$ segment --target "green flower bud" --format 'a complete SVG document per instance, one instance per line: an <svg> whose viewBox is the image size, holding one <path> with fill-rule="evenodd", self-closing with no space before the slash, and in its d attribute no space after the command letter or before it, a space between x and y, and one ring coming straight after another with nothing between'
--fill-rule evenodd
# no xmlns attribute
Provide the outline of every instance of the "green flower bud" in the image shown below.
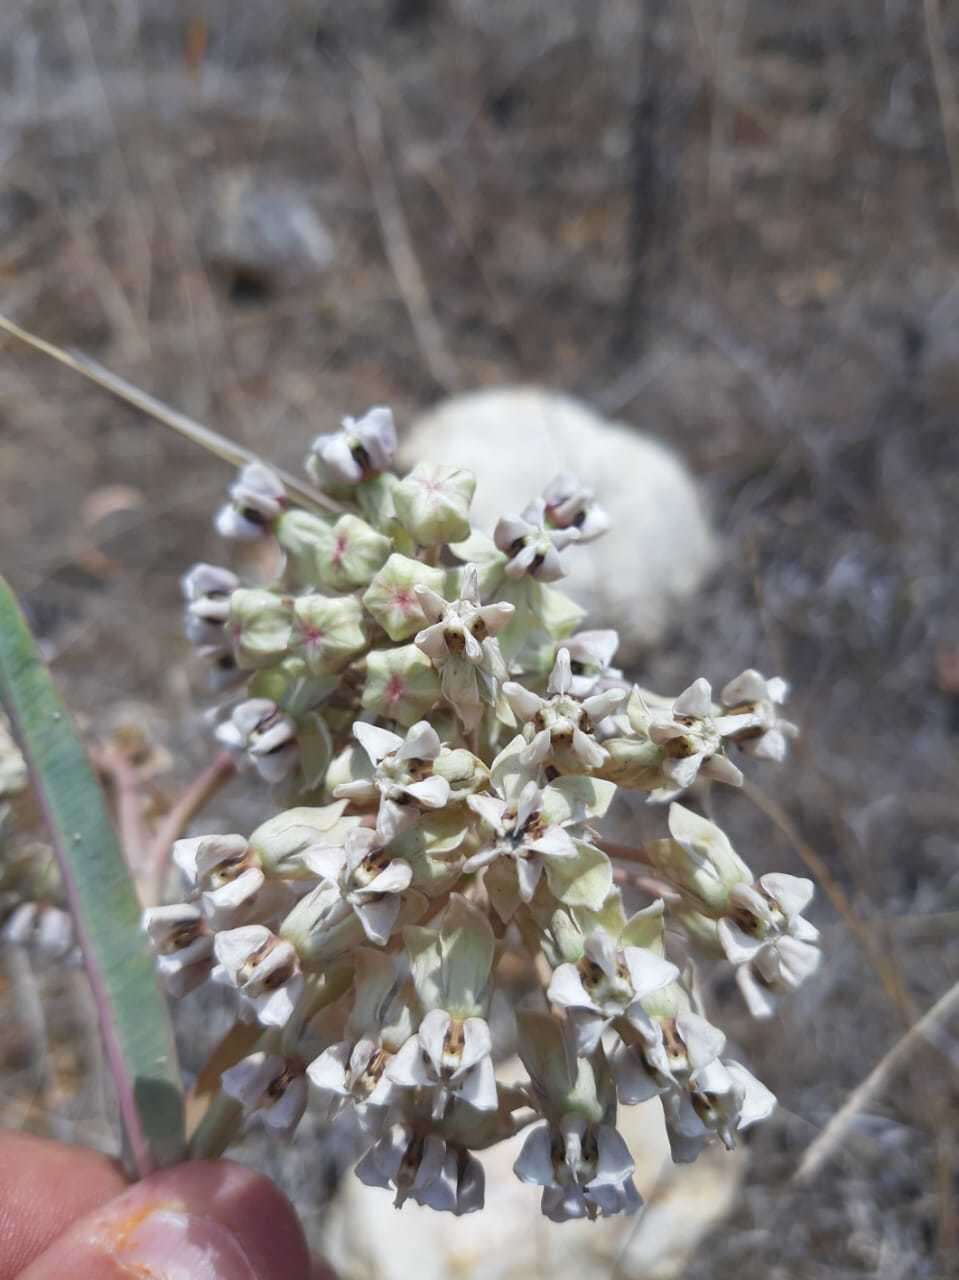
<svg viewBox="0 0 959 1280"><path fill-rule="evenodd" d="M440 697L439 678L430 661L414 644L395 649L371 652L367 658L367 677L362 696L362 704L364 709L409 728L429 713Z"/></svg>
<svg viewBox="0 0 959 1280"><path fill-rule="evenodd" d="M464 800L466 796L487 787L489 780L489 770L483 762L469 751L463 748L450 750L444 748L440 755L433 763L433 775L445 778L450 785L450 803Z"/></svg>
<svg viewBox="0 0 959 1280"><path fill-rule="evenodd" d="M341 845L348 831L359 824L359 817L344 816L348 801L342 800L320 807L298 807L283 812L259 826L249 837L249 846L266 872L290 879L315 879L315 874L302 862L301 854L312 845Z"/></svg>
<svg viewBox="0 0 959 1280"><path fill-rule="evenodd" d="M669 809L669 827L672 839L657 840L644 847L653 865L672 881L678 888L701 905L704 914L720 916L727 912L730 890L737 884L752 884L754 878L750 869L734 850L727 836L717 825L674 802Z"/></svg>
<svg viewBox="0 0 959 1280"><path fill-rule="evenodd" d="M475 489L475 477L466 470L453 466L420 463L394 488L393 499L398 520L420 546L431 547L466 539L470 533L469 510Z"/></svg>
<svg viewBox="0 0 959 1280"><path fill-rule="evenodd" d="M331 674L341 671L354 656L366 647L366 638L362 625L362 611L359 601L353 596L331 598L312 593L294 601L291 647L302 656L311 674Z"/></svg>
<svg viewBox="0 0 959 1280"><path fill-rule="evenodd" d="M439 595L443 595L447 576L443 570L399 554L394 553L378 571L363 596L363 605L393 641L408 639L429 624L415 589L417 585L424 586Z"/></svg>
<svg viewBox="0 0 959 1280"><path fill-rule="evenodd" d="M288 571L298 584L313 586L322 585L332 590L345 592L367 585L377 570L385 561L391 550L390 539L379 533L363 520L348 514L341 516L332 527L322 519L307 512L293 511L284 514L277 523L275 533L288 558Z"/></svg>
<svg viewBox="0 0 959 1280"><path fill-rule="evenodd" d="M240 588L230 595L227 629L233 641L238 666L242 669L254 669L272 665L285 654L289 646L291 630L292 602L290 596L279 596L268 590Z"/></svg>
<svg viewBox="0 0 959 1280"><path fill-rule="evenodd" d="M660 747L646 739L621 737L605 740L603 745L608 754L607 758L595 772L596 776L615 783L627 789L651 791L663 786L665 781L660 768L665 753Z"/></svg>

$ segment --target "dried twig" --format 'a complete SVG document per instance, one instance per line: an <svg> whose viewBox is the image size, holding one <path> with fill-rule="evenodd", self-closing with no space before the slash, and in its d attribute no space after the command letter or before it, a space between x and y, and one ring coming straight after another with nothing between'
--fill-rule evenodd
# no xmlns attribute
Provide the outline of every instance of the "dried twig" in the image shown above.
<svg viewBox="0 0 959 1280"><path fill-rule="evenodd" d="M184 792L161 822L151 840L146 860L146 888L150 902L160 902L168 865L169 853L175 840L179 838L192 819L208 802L236 773L235 760L226 752L221 752Z"/></svg>
<svg viewBox="0 0 959 1280"><path fill-rule="evenodd" d="M455 387L459 380L456 365L448 350L433 309L427 284L414 247L386 150L380 109L369 84L371 68L363 66L367 83L360 81L353 96L353 113L360 153L366 169L383 239L384 248L426 364L434 380L445 390Z"/></svg>
<svg viewBox="0 0 959 1280"><path fill-rule="evenodd" d="M0 329L91 381L146 415L167 426L219 458L235 466L261 461L257 454L172 408L110 371L82 353L61 348L27 331L6 316L0 315ZM270 467L282 481L290 495L305 506L335 512L343 511L342 504L305 484L294 476L270 463Z"/></svg>
<svg viewBox="0 0 959 1280"><path fill-rule="evenodd" d="M946 992L901 1038L876 1066L870 1074L853 1092L840 1110L836 1112L822 1132L807 1149L793 1180L799 1186L807 1185L836 1151L843 1139L855 1115L876 1098L904 1062L920 1040L936 1043L930 1034L959 1007L959 982Z"/></svg>
<svg viewBox="0 0 959 1280"><path fill-rule="evenodd" d="M956 212L959 214L959 99L953 81L947 53L940 6L940 0L924 0L924 15L928 48L939 107Z"/></svg>

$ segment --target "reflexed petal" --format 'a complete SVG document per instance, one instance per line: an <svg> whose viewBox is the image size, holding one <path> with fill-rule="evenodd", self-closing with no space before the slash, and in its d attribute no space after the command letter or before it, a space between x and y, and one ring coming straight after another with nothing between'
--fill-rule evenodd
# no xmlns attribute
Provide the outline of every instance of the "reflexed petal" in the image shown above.
<svg viewBox="0 0 959 1280"><path fill-rule="evenodd" d="M482 607L477 611L477 615L485 625L488 635L495 636L508 624L515 611L515 605L504 601L490 604Z"/></svg>
<svg viewBox="0 0 959 1280"><path fill-rule="evenodd" d="M556 826L550 826L538 839L531 842L528 847L533 850L549 857L564 857L575 856L576 848L572 839L562 827Z"/></svg>
<svg viewBox="0 0 959 1280"><path fill-rule="evenodd" d="M347 861L346 852L342 847L317 845L308 847L301 853L301 859L304 865L317 876L332 883L337 883L342 872L346 869Z"/></svg>
<svg viewBox="0 0 959 1280"><path fill-rule="evenodd" d="M261 925L251 925L217 933L214 944L216 958L232 976L240 969L251 956L268 942L273 936L270 930Z"/></svg>
<svg viewBox="0 0 959 1280"><path fill-rule="evenodd" d="M518 890L521 900L528 904L534 896L542 874L542 859L536 855L525 858L519 858L515 861Z"/></svg>
<svg viewBox="0 0 959 1280"><path fill-rule="evenodd" d="M581 1188L575 1185L563 1186L545 1186L541 1200L541 1210L544 1216L551 1221L558 1223L580 1219L587 1215L586 1198Z"/></svg>
<svg viewBox="0 0 959 1280"><path fill-rule="evenodd" d="M266 1089L285 1069L287 1061L279 1055L255 1052L222 1073L221 1084L223 1091L230 1097L241 1103L245 1110L251 1110L259 1104Z"/></svg>
<svg viewBox="0 0 959 1280"><path fill-rule="evenodd" d="M738 1062L731 1060L724 1063L740 1098L737 1129L742 1130L757 1122L768 1118L775 1109L777 1100L774 1094L760 1081Z"/></svg>
<svg viewBox="0 0 959 1280"><path fill-rule="evenodd" d="M702 771L704 775L717 782L736 787L743 786L743 773L731 762L727 756L717 753L707 759L702 766Z"/></svg>
<svg viewBox="0 0 959 1280"><path fill-rule="evenodd" d="M445 637L445 625L439 622L418 632L414 638L414 643L428 658L437 663L441 662L449 655Z"/></svg>
<svg viewBox="0 0 959 1280"><path fill-rule="evenodd" d="M382 728L360 721L353 723L353 733L374 765L378 764L385 756L398 752L403 745L403 739L396 734Z"/></svg>
<svg viewBox="0 0 959 1280"><path fill-rule="evenodd" d="M503 836L502 816L507 806L505 802L493 796L483 794L467 796L467 803L469 808L479 815L488 826L498 835Z"/></svg>
<svg viewBox="0 0 959 1280"><path fill-rule="evenodd" d="M717 935L726 957L734 966L748 963L756 957L766 944L762 941L749 936L734 921L724 918L718 922Z"/></svg>
<svg viewBox="0 0 959 1280"><path fill-rule="evenodd" d="M591 932L585 941L584 948L585 953L603 972L610 979L616 979L619 959L616 944L604 928L597 928Z"/></svg>
<svg viewBox="0 0 959 1280"><path fill-rule="evenodd" d="M413 589L418 599L422 610L431 623L438 624L444 617L449 606L449 602L426 586L421 584L415 584ZM431 626L427 631L434 631L434 626Z"/></svg>
<svg viewBox="0 0 959 1280"><path fill-rule="evenodd" d="M437 1077L441 1077L443 1072L443 1055L445 1039L452 1021L450 1016L444 1009L434 1009L425 1014L420 1024L418 1035L420 1045L432 1064Z"/></svg>
<svg viewBox="0 0 959 1280"><path fill-rule="evenodd" d="M816 947L791 936L787 935L778 940L776 947L779 956L782 980L791 988L795 989L818 970L822 958L820 950Z"/></svg>
<svg viewBox="0 0 959 1280"><path fill-rule="evenodd" d="M619 1042L613 1051L610 1063L620 1101L625 1105L636 1105L660 1094L665 1086L659 1084L650 1072L637 1050Z"/></svg>
<svg viewBox="0 0 959 1280"><path fill-rule="evenodd" d="M612 1125L600 1124L595 1129L598 1152L596 1175L588 1185L590 1189L605 1185L620 1185L634 1172L635 1166L626 1143L620 1133Z"/></svg>
<svg viewBox="0 0 959 1280"><path fill-rule="evenodd" d="M678 967L645 948L625 947L623 954L635 995L639 999L660 990L678 978L679 972Z"/></svg>
<svg viewBox="0 0 959 1280"><path fill-rule="evenodd" d="M814 896L814 885L811 880L782 873L771 873L761 877L759 883L768 896L774 900L788 919L801 915Z"/></svg>
<svg viewBox="0 0 959 1280"><path fill-rule="evenodd" d="M757 1019L766 1019L772 1016L776 1008L776 1000L772 992L765 986L759 983L749 965L742 965L737 968L735 973L737 984L744 999L751 1016Z"/></svg>
<svg viewBox="0 0 959 1280"><path fill-rule="evenodd" d="M523 830L533 814L540 809L542 801L542 794L534 781L529 781L521 791L517 808L516 831Z"/></svg>
<svg viewBox="0 0 959 1280"><path fill-rule="evenodd" d="M329 1047L314 1060L307 1068L307 1074L310 1080L318 1089L345 1096L350 1092L347 1082L347 1069L350 1059L351 1047L349 1041L343 1041Z"/></svg>
<svg viewBox="0 0 959 1280"><path fill-rule="evenodd" d="M379 945L386 945L396 923L402 904L398 894L389 894L371 901L354 901L353 906L357 917L368 939Z"/></svg>
<svg viewBox="0 0 959 1280"><path fill-rule="evenodd" d="M207 837L179 839L173 844L172 856L175 863L185 877L191 884L195 884L197 876L197 856L199 847Z"/></svg>
<svg viewBox="0 0 959 1280"><path fill-rule="evenodd" d="M512 517L503 517L498 521L494 531L494 541L497 548L504 552L508 552L514 543L518 540L536 532L536 528L520 515Z"/></svg>
<svg viewBox="0 0 959 1280"><path fill-rule="evenodd" d="M412 868L409 863L401 859L392 859L367 886L354 892L364 895L398 894L408 888L412 881L413 875Z"/></svg>
<svg viewBox="0 0 959 1280"><path fill-rule="evenodd" d="M588 1056L594 1053L606 1028L610 1025L611 1019L599 1013L579 1007L569 1008L568 1017L573 1029L577 1053L584 1056Z"/></svg>
<svg viewBox="0 0 959 1280"><path fill-rule="evenodd" d="M544 1123L531 1129L513 1166L514 1172L523 1183L549 1187L554 1183L555 1179L552 1156L552 1137L549 1125Z"/></svg>
<svg viewBox="0 0 959 1280"><path fill-rule="evenodd" d="M570 691L572 678L570 653L568 649L564 647L558 650L555 661L549 680L547 692L551 695L567 695Z"/></svg>
<svg viewBox="0 0 959 1280"><path fill-rule="evenodd" d="M457 1158L455 1152L446 1153L440 1173L425 1180L421 1186L419 1176L410 1194L411 1198L422 1206L431 1208L435 1211L456 1213L457 1197L456 1183L457 1171Z"/></svg>
<svg viewBox="0 0 959 1280"><path fill-rule="evenodd" d="M721 693L720 697L723 704L732 707L748 703L761 702L770 696L770 689L764 677L756 669L747 669L726 684Z"/></svg>
<svg viewBox="0 0 959 1280"><path fill-rule="evenodd" d="M448 781L444 778L439 776L426 778L404 787L404 791L415 799L420 806L430 809L441 809L449 802L450 788Z"/></svg>
<svg viewBox="0 0 959 1280"><path fill-rule="evenodd" d="M502 690L507 699L512 710L519 720L524 722L532 719L545 704L543 699L522 685L512 681L508 681L502 685Z"/></svg>
<svg viewBox="0 0 959 1280"><path fill-rule="evenodd" d="M464 873L471 874L487 866L498 858L502 851L499 845L491 845L473 855L464 862L462 869Z"/></svg>
<svg viewBox="0 0 959 1280"><path fill-rule="evenodd" d="M678 696L673 705L673 714L677 716L688 716L697 719L705 719L710 715L712 707L712 696L710 683L704 677L700 677Z"/></svg>
<svg viewBox="0 0 959 1280"><path fill-rule="evenodd" d="M717 1060L725 1047L726 1037L722 1031L699 1015L688 1013L677 1017L677 1029L686 1047L690 1071L701 1072L713 1062Z"/></svg>
<svg viewBox="0 0 959 1280"><path fill-rule="evenodd" d="M479 1111L497 1111L498 1099L494 1066L489 1056L482 1058L460 1076L453 1076L457 1081L456 1096Z"/></svg>
<svg viewBox="0 0 959 1280"><path fill-rule="evenodd" d="M457 1201L455 1212L458 1216L478 1211L484 1207L485 1191L485 1173L481 1162L470 1154L466 1154L462 1169L459 1175Z"/></svg>
<svg viewBox="0 0 959 1280"><path fill-rule="evenodd" d="M608 755L607 751L594 740L577 727L573 732L572 744L575 755L587 768L598 768L604 763Z"/></svg>
<svg viewBox="0 0 959 1280"><path fill-rule="evenodd" d="M532 740L519 755L521 766L528 767L542 764L549 756L551 749L551 739L549 730L543 730L534 736Z"/></svg>
<svg viewBox="0 0 959 1280"><path fill-rule="evenodd" d="M338 784L333 790L334 798L346 800L362 805L374 803L379 798L379 791L373 779L361 779L345 783Z"/></svg>
<svg viewBox="0 0 959 1280"><path fill-rule="evenodd" d="M485 1019L472 1017L465 1019L463 1025L464 1044L461 1055L461 1065L458 1071L464 1071L474 1067L482 1058L490 1056L492 1049L492 1040L489 1026Z"/></svg>
<svg viewBox="0 0 959 1280"><path fill-rule="evenodd" d="M782 724L764 732L760 738L756 739L751 751L757 758L770 760L776 763L780 763L786 758L788 750L787 735L783 732Z"/></svg>
<svg viewBox="0 0 959 1280"><path fill-rule="evenodd" d="M422 1043L419 1037L415 1035L409 1038L400 1049L390 1060L384 1073L390 1081L403 1087L416 1087L429 1086L435 1083L435 1078L425 1059Z"/></svg>
<svg viewBox="0 0 959 1280"><path fill-rule="evenodd" d="M626 694L624 690L611 689L588 697L583 702L584 708L594 724L598 723L614 712L626 698Z"/></svg>
<svg viewBox="0 0 959 1280"><path fill-rule="evenodd" d="M246 908L251 908L266 883L264 874L259 868L250 867L234 880L228 882L217 889L204 893L201 898L204 912L214 929L228 928L238 915Z"/></svg>
<svg viewBox="0 0 959 1280"><path fill-rule="evenodd" d="M552 534L549 542L545 544L532 544L543 557L541 564L534 574L535 578L539 581L547 583L558 581L566 576L566 571L558 551L558 545L577 540L564 532L557 532Z"/></svg>
<svg viewBox="0 0 959 1280"><path fill-rule="evenodd" d="M254 1001L259 1021L265 1026L285 1027L295 1013L296 1007L303 990L304 982L301 975L295 974L280 988L266 995L257 997Z"/></svg>
<svg viewBox="0 0 959 1280"><path fill-rule="evenodd" d="M398 752L399 760L413 759L432 760L437 758L441 750L441 741L435 730L427 721L423 720L413 725L409 730Z"/></svg>
<svg viewBox="0 0 959 1280"><path fill-rule="evenodd" d="M562 1008L581 1007L599 1011L592 997L586 990L577 966L571 963L565 963L558 966L553 973L547 993L550 1002Z"/></svg>

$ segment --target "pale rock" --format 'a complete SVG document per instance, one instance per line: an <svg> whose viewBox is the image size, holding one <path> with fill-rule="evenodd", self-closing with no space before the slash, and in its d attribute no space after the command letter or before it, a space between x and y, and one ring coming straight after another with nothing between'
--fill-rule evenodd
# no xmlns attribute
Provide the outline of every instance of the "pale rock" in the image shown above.
<svg viewBox="0 0 959 1280"><path fill-rule="evenodd" d="M624 1280L669 1280L680 1275L702 1239L732 1208L748 1159L745 1149L729 1152L719 1146L708 1149L694 1165L672 1165L661 1105L657 1099L620 1111L619 1126L636 1161L635 1182L646 1204L637 1216L553 1224L539 1214L539 1189L521 1184L511 1170L526 1135L522 1134L479 1155L486 1172L486 1209L458 1219L408 1202L398 1212L392 1205L392 1193L362 1185L351 1173L344 1178L326 1219L321 1252L341 1280L503 1280L525 1280L532 1276L548 1276L552 1280L582 1280L583 1276L616 1274Z"/></svg>
<svg viewBox="0 0 959 1280"><path fill-rule="evenodd" d="M612 519L612 530L592 544L567 548L562 558L570 573L558 585L590 611L586 626L616 627L622 636L618 660L628 662L657 641L718 560L718 549L699 489L681 459L661 442L624 424L606 422L585 405L567 396L535 387L505 387L469 393L449 399L416 420L401 443L401 462L408 467L423 459L466 467L478 477L472 513L473 524L490 535L499 516L517 514L558 472L567 471L591 488Z"/></svg>

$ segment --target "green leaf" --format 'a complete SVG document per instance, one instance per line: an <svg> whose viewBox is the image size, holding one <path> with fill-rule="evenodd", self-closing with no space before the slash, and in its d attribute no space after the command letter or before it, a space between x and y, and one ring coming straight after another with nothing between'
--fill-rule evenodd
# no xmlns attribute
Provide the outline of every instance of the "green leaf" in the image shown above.
<svg viewBox="0 0 959 1280"><path fill-rule="evenodd" d="M101 792L62 701L40 657L25 620L7 583L0 577L0 696L20 743L54 843L98 1013L106 1056L117 1091L128 1166L137 1176L180 1159L184 1150L183 1100L171 1022L154 974L153 958L143 929L137 893L108 816Z"/></svg>

